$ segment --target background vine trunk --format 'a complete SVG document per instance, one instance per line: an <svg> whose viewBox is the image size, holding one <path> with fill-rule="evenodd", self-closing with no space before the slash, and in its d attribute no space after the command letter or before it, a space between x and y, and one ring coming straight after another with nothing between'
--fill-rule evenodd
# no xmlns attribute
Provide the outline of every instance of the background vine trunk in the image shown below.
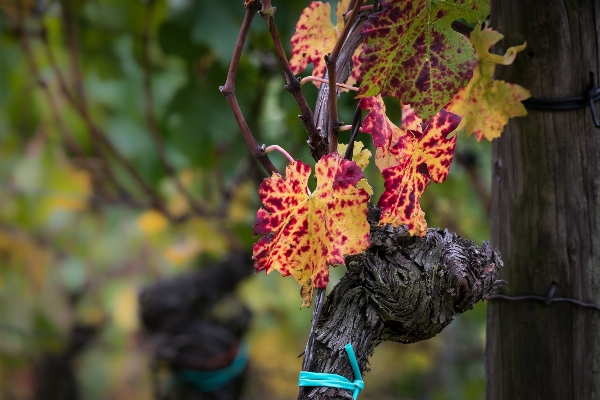
<svg viewBox="0 0 600 400"><path fill-rule="evenodd" d="M600 305L600 237L599 164L600 130L594 127L589 109L581 110L544 112L529 110L528 117L511 120L505 132L493 145L493 182L491 236L492 247L499 247L505 266L501 277L509 282L501 292L510 295L545 295L556 282L556 297L567 297ZM600 399L600 312L567 303L559 303L491 301L488 306L487 375L487 399ZM525 55L517 57L514 66L498 68L498 79L514 82L530 89L534 97L548 99L582 95L589 83L589 71L600 74L599 61L600 3L596 1L493 0L492 26L506 35L500 44L505 48L527 41Z"/></svg>

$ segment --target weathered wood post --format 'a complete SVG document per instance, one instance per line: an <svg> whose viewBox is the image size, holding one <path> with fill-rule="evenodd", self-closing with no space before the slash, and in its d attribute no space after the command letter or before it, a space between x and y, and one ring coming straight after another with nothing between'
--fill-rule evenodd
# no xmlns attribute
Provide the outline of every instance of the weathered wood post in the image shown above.
<svg viewBox="0 0 600 400"><path fill-rule="evenodd" d="M600 201L599 194L600 172L600 130L593 125L589 107L571 111L529 111L529 116L511 120L503 136L493 144L493 177L491 245L500 249L505 266L501 277L509 282L500 292L510 295L547 295L552 284L556 284L555 297L564 297L600 305ZM544 302L528 301L512 302L499 300L489 302L487 333L487 399L600 399L600 311L564 302L556 302L547 307ZM506 35L500 46L507 47L527 41L526 55L517 57L513 66L497 68L497 78L527 87L535 98L552 99L583 95L590 81L589 73L594 72L596 81L600 73L600 1L494 0L492 6L492 26Z"/></svg>

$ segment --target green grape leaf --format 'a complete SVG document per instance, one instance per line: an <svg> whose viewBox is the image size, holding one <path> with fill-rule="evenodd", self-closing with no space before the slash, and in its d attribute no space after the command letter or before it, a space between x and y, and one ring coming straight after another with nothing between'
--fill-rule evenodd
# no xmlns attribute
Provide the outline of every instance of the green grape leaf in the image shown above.
<svg viewBox="0 0 600 400"><path fill-rule="evenodd" d="M462 18L470 22L483 21L489 12L488 0L416 0L412 1L389 1L382 4L382 11L371 15L360 31L367 41L359 58L361 62L362 82L358 97L374 96L380 94L399 98L403 104L412 104L417 114L427 120L433 116L449 102L456 92L467 85L475 65L474 51L468 39L451 29L451 23L458 18Z"/></svg>

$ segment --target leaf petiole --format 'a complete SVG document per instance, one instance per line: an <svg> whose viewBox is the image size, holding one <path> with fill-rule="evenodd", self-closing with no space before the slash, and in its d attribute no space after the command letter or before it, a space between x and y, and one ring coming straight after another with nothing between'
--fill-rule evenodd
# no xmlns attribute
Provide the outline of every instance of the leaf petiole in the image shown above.
<svg viewBox="0 0 600 400"><path fill-rule="evenodd" d="M300 80L300 84L303 85L308 82L311 81L315 81L323 83L329 84L329 81L327 79L319 78L315 76L309 76L305 77ZM353 86L340 83L336 83L336 86L349 90L357 91L359 90L358 88Z"/></svg>
<svg viewBox="0 0 600 400"><path fill-rule="evenodd" d="M263 154L267 154L273 151L278 151L286 157L291 163L295 161L286 150L285 150L281 147L277 145L272 145L263 149Z"/></svg>

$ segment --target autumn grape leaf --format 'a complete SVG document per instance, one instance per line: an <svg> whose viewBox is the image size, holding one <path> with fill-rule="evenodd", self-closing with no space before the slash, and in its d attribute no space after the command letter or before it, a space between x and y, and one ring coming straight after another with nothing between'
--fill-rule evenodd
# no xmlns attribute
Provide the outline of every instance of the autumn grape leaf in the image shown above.
<svg viewBox="0 0 600 400"><path fill-rule="evenodd" d="M265 270L268 275L272 270L277 270L284 276L292 275L301 288L302 306L310 306L313 288L326 288L328 281L328 265L344 264L344 255L358 254L369 246L369 225L366 218L368 195L365 191L353 186L364 176L361 170L354 162L344 159L336 152L322 158L315 166L317 186L313 193L309 192L307 185L311 170L307 164L296 161L287 166L285 180L277 173L265 179L259 188L259 195L264 207L257 212L253 233L263 235L253 248L253 257L257 271Z"/></svg>
<svg viewBox="0 0 600 400"><path fill-rule="evenodd" d="M362 171L367 167L370 161L370 158L372 154L370 150L364 148L364 144L360 141L355 141L353 148L353 155L352 159ZM347 149L348 145L341 143L337 145L339 154L343 156Z"/></svg>
<svg viewBox="0 0 600 400"><path fill-rule="evenodd" d="M455 19L462 18L470 22L484 21L489 12L488 0L415 0L411 1L388 1L382 4L382 11L371 15L360 32L367 40L360 58L363 75L358 97L374 96L380 94L399 98L403 104L411 104L415 109L416 113L427 120L433 116L450 101L456 92L467 85L475 65L474 51L468 39L451 29L451 24Z"/></svg>
<svg viewBox="0 0 600 400"><path fill-rule="evenodd" d="M491 140L500 136L509 118L526 115L527 111L521 102L531 96L530 92L518 85L494 80L493 75L496 64L509 65L514 61L517 53L525 48L526 44L509 48L504 55L491 54L488 49L503 38L502 34L487 27L482 29L478 24L469 36L478 56L478 64L469 85L457 93L448 106L448 111L464 116L458 129L465 132L469 137L474 132L478 141L484 138Z"/></svg>
<svg viewBox="0 0 600 400"><path fill-rule="evenodd" d="M376 164L382 172L386 167L385 161L388 157L390 148L397 143L400 137L406 135L407 130L417 130L421 129L422 120L416 115L411 107L407 105L402 105L402 119L400 127L396 126L386 115L386 109L382 96L378 96L368 97L360 99L359 104L361 108L369 111L362 124L361 131L372 135L373 144L377 149Z"/></svg>
<svg viewBox="0 0 600 400"><path fill-rule="evenodd" d="M370 150L364 148L364 144L360 141L354 141L352 160L363 170L367 167L370 161L372 154ZM359 180L355 186L363 189L371 196L375 193L365 177L364 179ZM341 156L345 155L348 145L340 143L338 146L338 152Z"/></svg>
<svg viewBox="0 0 600 400"><path fill-rule="evenodd" d="M379 200L378 204L382 209L380 224L390 223L395 226L406 225L412 234L421 236L425 234L427 226L419 202L420 197L430 179L437 183L444 181L447 177L452 160L456 143L456 134L451 138L447 138L448 134L455 130L460 123L461 117L443 109L425 126L419 130L410 130L391 147L385 161L385 169L381 170L384 180L385 190ZM380 157L381 148L377 148L376 158Z"/></svg>
<svg viewBox="0 0 600 400"><path fill-rule="evenodd" d="M318 77L322 77L326 70L326 64L323 58L332 51L344 25L343 14L348 7L350 0L343 0L338 2L336 10L337 24L333 25L331 21L331 11L330 4L318 1L310 3L309 7L304 9L296 26L296 30L291 40L292 48L292 55L289 63L293 73L298 74L305 70L310 63L314 65L312 75ZM358 55L362 49L359 48L353 57L353 68L351 76L347 83L352 85L360 75ZM321 83L312 81L318 88Z"/></svg>

